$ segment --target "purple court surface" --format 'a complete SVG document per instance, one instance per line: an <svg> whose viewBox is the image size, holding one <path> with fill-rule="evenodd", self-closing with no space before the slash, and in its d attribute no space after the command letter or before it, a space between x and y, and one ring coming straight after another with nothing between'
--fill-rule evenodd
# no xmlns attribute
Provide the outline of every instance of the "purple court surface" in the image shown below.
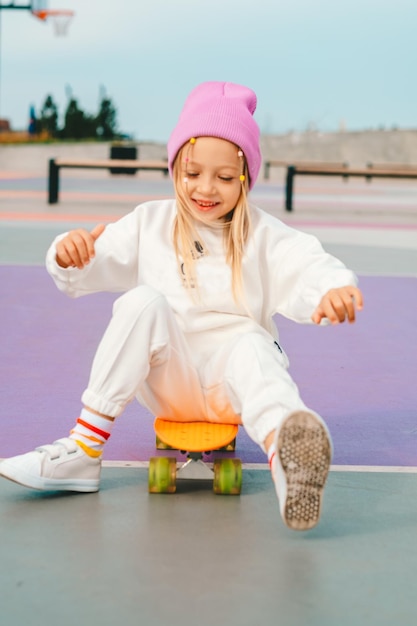
<svg viewBox="0 0 417 626"><path fill-rule="evenodd" d="M335 465L396 466L417 466L417 437L416 418L417 396L415 353L417 342L417 277L361 276L360 281L365 297L365 306L356 324L322 328L295 324L282 318L277 320L283 345L290 357L292 374L306 403L320 413L329 425L334 441L335 452L333 461ZM0 458L16 454L66 435L80 409L80 396L86 385L94 352L110 317L115 294L100 294L72 300L59 292L42 266L0 266L1 302L0 342L2 358L0 365L1 391ZM134 400L119 420L106 449L105 459L117 461L147 461L155 452L152 416ZM246 463L265 463L265 456L240 428L238 439L238 455Z"/></svg>

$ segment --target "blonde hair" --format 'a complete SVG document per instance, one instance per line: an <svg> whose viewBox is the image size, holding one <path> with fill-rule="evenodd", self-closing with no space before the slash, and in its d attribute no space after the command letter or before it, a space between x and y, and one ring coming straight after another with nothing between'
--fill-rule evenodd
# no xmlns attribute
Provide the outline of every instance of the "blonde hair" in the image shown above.
<svg viewBox="0 0 417 626"><path fill-rule="evenodd" d="M196 252L196 242L200 242L207 254L205 245L197 231L189 199L185 193L181 181L185 174L185 169L182 165L184 151L189 148L188 143L179 150L173 165L173 177L177 206L177 214L175 218L173 229L173 242L179 269L188 288L198 292L198 287L195 270ZM244 179L241 183L241 193L234 209L221 221L213 222L201 216L200 220L211 227L222 229L226 260L227 264L231 267L232 277L232 293L236 302L242 299L242 261L251 226L250 213L250 207L247 195L249 184L246 160L242 156L242 172Z"/></svg>

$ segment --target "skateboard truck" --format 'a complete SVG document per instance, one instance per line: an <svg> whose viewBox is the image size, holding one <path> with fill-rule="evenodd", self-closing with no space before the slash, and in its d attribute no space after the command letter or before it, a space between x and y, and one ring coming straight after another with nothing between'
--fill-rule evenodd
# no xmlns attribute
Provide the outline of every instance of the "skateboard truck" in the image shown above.
<svg viewBox="0 0 417 626"><path fill-rule="evenodd" d="M192 452L187 455L188 460L178 467L177 466L176 478L179 479L203 480L208 479L214 480L214 472L202 459L204 453Z"/></svg>

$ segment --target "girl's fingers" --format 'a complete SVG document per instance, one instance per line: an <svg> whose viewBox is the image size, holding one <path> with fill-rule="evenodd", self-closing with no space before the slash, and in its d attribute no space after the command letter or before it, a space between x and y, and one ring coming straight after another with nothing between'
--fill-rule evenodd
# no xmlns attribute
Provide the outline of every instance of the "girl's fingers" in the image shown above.
<svg viewBox="0 0 417 626"><path fill-rule="evenodd" d="M324 307L325 315L333 325L344 321L345 317L345 305L342 299L336 291L332 296L332 297L325 300Z"/></svg>
<svg viewBox="0 0 417 626"><path fill-rule="evenodd" d="M67 245L67 241L66 238L57 244L56 251L56 258L57 262L60 266L65 268L68 267L76 267L76 264L71 256L71 252Z"/></svg>
<svg viewBox="0 0 417 626"><path fill-rule="evenodd" d="M338 310L339 321L342 322L347 318L350 323L355 322L355 307L353 299L349 293L342 293L341 296L341 305L340 310Z"/></svg>
<svg viewBox="0 0 417 626"><path fill-rule="evenodd" d="M77 268L81 269L88 263L90 259L92 254L94 254L94 246L90 245L83 232L76 232L73 236L67 243L66 249L72 261Z"/></svg>
<svg viewBox="0 0 417 626"><path fill-rule="evenodd" d="M95 242L98 238L104 231L105 229L105 225L103 224L98 224L98 225L94 227L90 234L94 241Z"/></svg>
<svg viewBox="0 0 417 626"><path fill-rule="evenodd" d="M363 295L360 289L356 287L351 287L353 288L350 288L351 297L353 297L356 305L356 309L358 310L362 310L363 308Z"/></svg>
<svg viewBox="0 0 417 626"><path fill-rule="evenodd" d="M57 245L57 260L60 265L69 267L70 266L82 269L95 255L94 243L96 238L103 232L104 227L97 227L92 232L96 231L95 235L91 234L87 231L83 229L72 231L60 242Z"/></svg>
<svg viewBox="0 0 417 626"><path fill-rule="evenodd" d="M90 262L95 255L95 243L105 229L105 224L97 224L90 233L86 230L82 229L73 231L69 234L65 247L68 255L75 267L81 269Z"/></svg>
<svg viewBox="0 0 417 626"><path fill-rule="evenodd" d="M312 317L313 322L319 324L323 318L327 318L332 324L343 323L346 319L351 323L355 322L356 314L356 310L361 310L363 307L363 299L361 291L357 288L351 286L330 290L322 299Z"/></svg>
<svg viewBox="0 0 417 626"><path fill-rule="evenodd" d="M361 291L355 287L349 287L342 290L341 297L343 301L347 318L350 323L354 323L356 316L356 310L362 310L363 306L363 299Z"/></svg>

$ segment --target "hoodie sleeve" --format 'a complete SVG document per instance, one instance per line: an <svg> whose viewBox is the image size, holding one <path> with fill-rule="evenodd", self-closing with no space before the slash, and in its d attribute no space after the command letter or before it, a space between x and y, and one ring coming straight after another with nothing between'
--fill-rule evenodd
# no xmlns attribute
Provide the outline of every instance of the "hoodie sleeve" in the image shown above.
<svg viewBox="0 0 417 626"><path fill-rule="evenodd" d="M302 323L312 323L311 316L324 295L331 289L350 285L357 286L357 277L340 260L326 252L316 237L284 226L285 230L284 238L275 244L278 254L274 255L274 265L272 269L272 287L273 299L272 304L275 313L279 313L292 320Z"/></svg>
<svg viewBox="0 0 417 626"><path fill-rule="evenodd" d="M57 237L49 248L46 257L46 268L60 291L73 298L88 294L105 291L112 292L124 292L136 286L138 271L138 259L140 232L140 214L138 208L114 223L107 225L104 231L95 244L95 256L84 269L72 268L61 268L56 261L56 245L67 233Z"/></svg>

